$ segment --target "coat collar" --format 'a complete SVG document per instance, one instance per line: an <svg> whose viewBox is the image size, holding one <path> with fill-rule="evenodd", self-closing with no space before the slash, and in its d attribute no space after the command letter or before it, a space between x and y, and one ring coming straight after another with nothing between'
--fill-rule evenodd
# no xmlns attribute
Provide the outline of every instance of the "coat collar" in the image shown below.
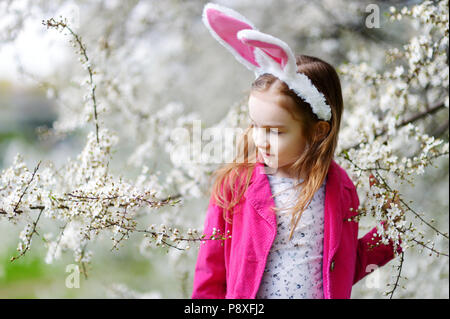
<svg viewBox="0 0 450 319"><path fill-rule="evenodd" d="M343 218L341 201L342 193L342 170L336 162L332 160L328 169L325 196L324 219L324 262L328 263L328 260L332 258L337 249L340 239ZM274 232L277 232L276 213L270 208L275 206L264 163L257 162L248 188L246 197L259 215L267 221L271 225Z"/></svg>

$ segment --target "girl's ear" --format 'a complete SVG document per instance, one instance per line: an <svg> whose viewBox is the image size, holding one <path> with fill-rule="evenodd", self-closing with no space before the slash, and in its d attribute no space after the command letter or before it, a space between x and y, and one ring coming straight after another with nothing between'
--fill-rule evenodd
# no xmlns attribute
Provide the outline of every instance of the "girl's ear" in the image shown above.
<svg viewBox="0 0 450 319"><path fill-rule="evenodd" d="M324 121L320 121L316 123L314 127L314 140L316 141L320 141L324 139L328 134L331 128L330 124L328 122Z"/></svg>
<svg viewBox="0 0 450 319"><path fill-rule="evenodd" d="M252 23L236 11L213 3L209 3L203 8L202 21L215 39L230 51L235 57L239 61L252 71L259 67L259 66L255 58L254 47L247 45L237 38L238 31L245 30L251 30L255 29Z"/></svg>

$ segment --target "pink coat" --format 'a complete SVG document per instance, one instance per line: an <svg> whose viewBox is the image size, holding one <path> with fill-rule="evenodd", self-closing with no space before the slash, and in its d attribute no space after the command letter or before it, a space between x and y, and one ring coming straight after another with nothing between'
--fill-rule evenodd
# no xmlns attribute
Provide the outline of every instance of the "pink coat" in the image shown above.
<svg viewBox="0 0 450 319"><path fill-rule="evenodd" d="M264 172L264 163L257 163L248 188L242 200L234 209L232 224L226 223L223 218L222 209L216 205L212 197L210 201L204 226L204 233L209 238L215 228L230 234L233 238L225 240L209 240L200 245L194 276L192 298L254 299L258 290L266 264L268 254L277 232L276 215L269 208L275 206L267 176ZM323 279L324 299L339 299L350 298L353 285L374 269L373 265L382 266L395 257L392 243L388 245L381 245L369 250L368 243L375 244L379 237L372 239L377 227L358 240L358 223L345 220L356 213L349 208L356 208L360 205L355 186L344 170L333 160L330 165L326 187L324 214Z"/></svg>

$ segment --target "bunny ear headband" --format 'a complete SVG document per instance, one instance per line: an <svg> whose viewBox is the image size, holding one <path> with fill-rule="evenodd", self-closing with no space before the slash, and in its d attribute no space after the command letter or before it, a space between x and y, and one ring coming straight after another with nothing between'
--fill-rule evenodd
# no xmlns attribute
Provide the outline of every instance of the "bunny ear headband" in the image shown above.
<svg viewBox="0 0 450 319"><path fill-rule="evenodd" d="M281 40L268 34L263 33L258 31L249 20L234 10L208 2L203 9L202 20L214 38L232 53L236 59L252 71L254 71L256 78L265 73L272 74L288 85L294 92L311 106L313 112L321 119L327 121L331 119L331 109L322 93L318 91L311 81L305 74L296 72L297 68L295 57L293 53L287 44Z"/></svg>

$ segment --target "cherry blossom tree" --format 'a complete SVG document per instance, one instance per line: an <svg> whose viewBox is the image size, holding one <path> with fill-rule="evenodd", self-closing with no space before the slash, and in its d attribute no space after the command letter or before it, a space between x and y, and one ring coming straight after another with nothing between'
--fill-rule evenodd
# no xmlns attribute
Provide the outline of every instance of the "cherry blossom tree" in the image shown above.
<svg viewBox="0 0 450 319"><path fill-rule="evenodd" d="M116 250L133 234L142 234L141 254L150 249L168 249L176 260L183 261L183 255L192 254L188 262L181 262L176 266L187 274L192 273L196 247L206 240L227 240L232 236L219 230L207 237L201 231L210 185L210 175L219 164L212 155L202 152L188 162L200 118L212 118L209 128L224 132L226 128L242 129L248 126L246 94L221 101L216 96L226 85L232 90L248 86L251 78L244 78L228 83L231 77L242 70L218 47L210 48L198 42L199 37L209 38L201 24L200 13L205 2L100 1L87 4L82 1L10 1L1 4L7 23L1 26L0 40L12 43L28 20L40 18L40 25L46 33L59 34L60 41L71 45L59 49L68 52L66 64L45 78L21 68L24 77L44 87L57 104L57 118L52 127L41 127L37 133L44 139L58 141L77 133L83 136L84 146L76 157L58 165L47 159L39 159L31 167L21 153L15 156L12 164L0 173L0 218L4 222L23 227L13 261L24 256L38 239L48 248L45 260L50 263L69 250L86 276L89 263L94 256L91 247L97 239L111 240L111 249ZM349 173L358 189L360 204L356 217L363 226L377 224L382 243L392 241L404 250L388 273L393 276L384 287L386 296L421 296L413 289L396 289L416 279L406 280L408 254L417 261L419 252L426 253L427 266L438 274L436 279L423 285L444 285L448 277L448 214L420 211L411 190L419 183L422 192L430 183L424 184L428 168L443 166L448 175L448 1L428 1L400 8L392 7L387 10L385 27L371 32L364 27L364 6L352 1L333 2L331 11L329 2L279 1L260 3L255 11L248 1L227 1L226 5L234 7L267 28L267 32L285 34L300 51L321 52L335 64L343 83L345 109L336 160ZM394 26L402 22L409 27L403 38L390 42L383 41L388 24ZM220 149L223 154L233 154L234 144L213 140L208 145ZM41 229L42 218L51 221L54 226L48 233ZM360 296L379 296L361 286L356 293ZM267 18L274 6L285 19ZM66 8L72 16L45 16L49 12L55 14ZM448 188L448 179L439 177L440 186ZM300 11L308 17L305 21L294 18ZM229 59L229 66L219 65L223 59ZM193 211L192 203L204 208ZM193 107L200 99L203 104L200 108ZM190 134L173 134L179 130Z"/></svg>

